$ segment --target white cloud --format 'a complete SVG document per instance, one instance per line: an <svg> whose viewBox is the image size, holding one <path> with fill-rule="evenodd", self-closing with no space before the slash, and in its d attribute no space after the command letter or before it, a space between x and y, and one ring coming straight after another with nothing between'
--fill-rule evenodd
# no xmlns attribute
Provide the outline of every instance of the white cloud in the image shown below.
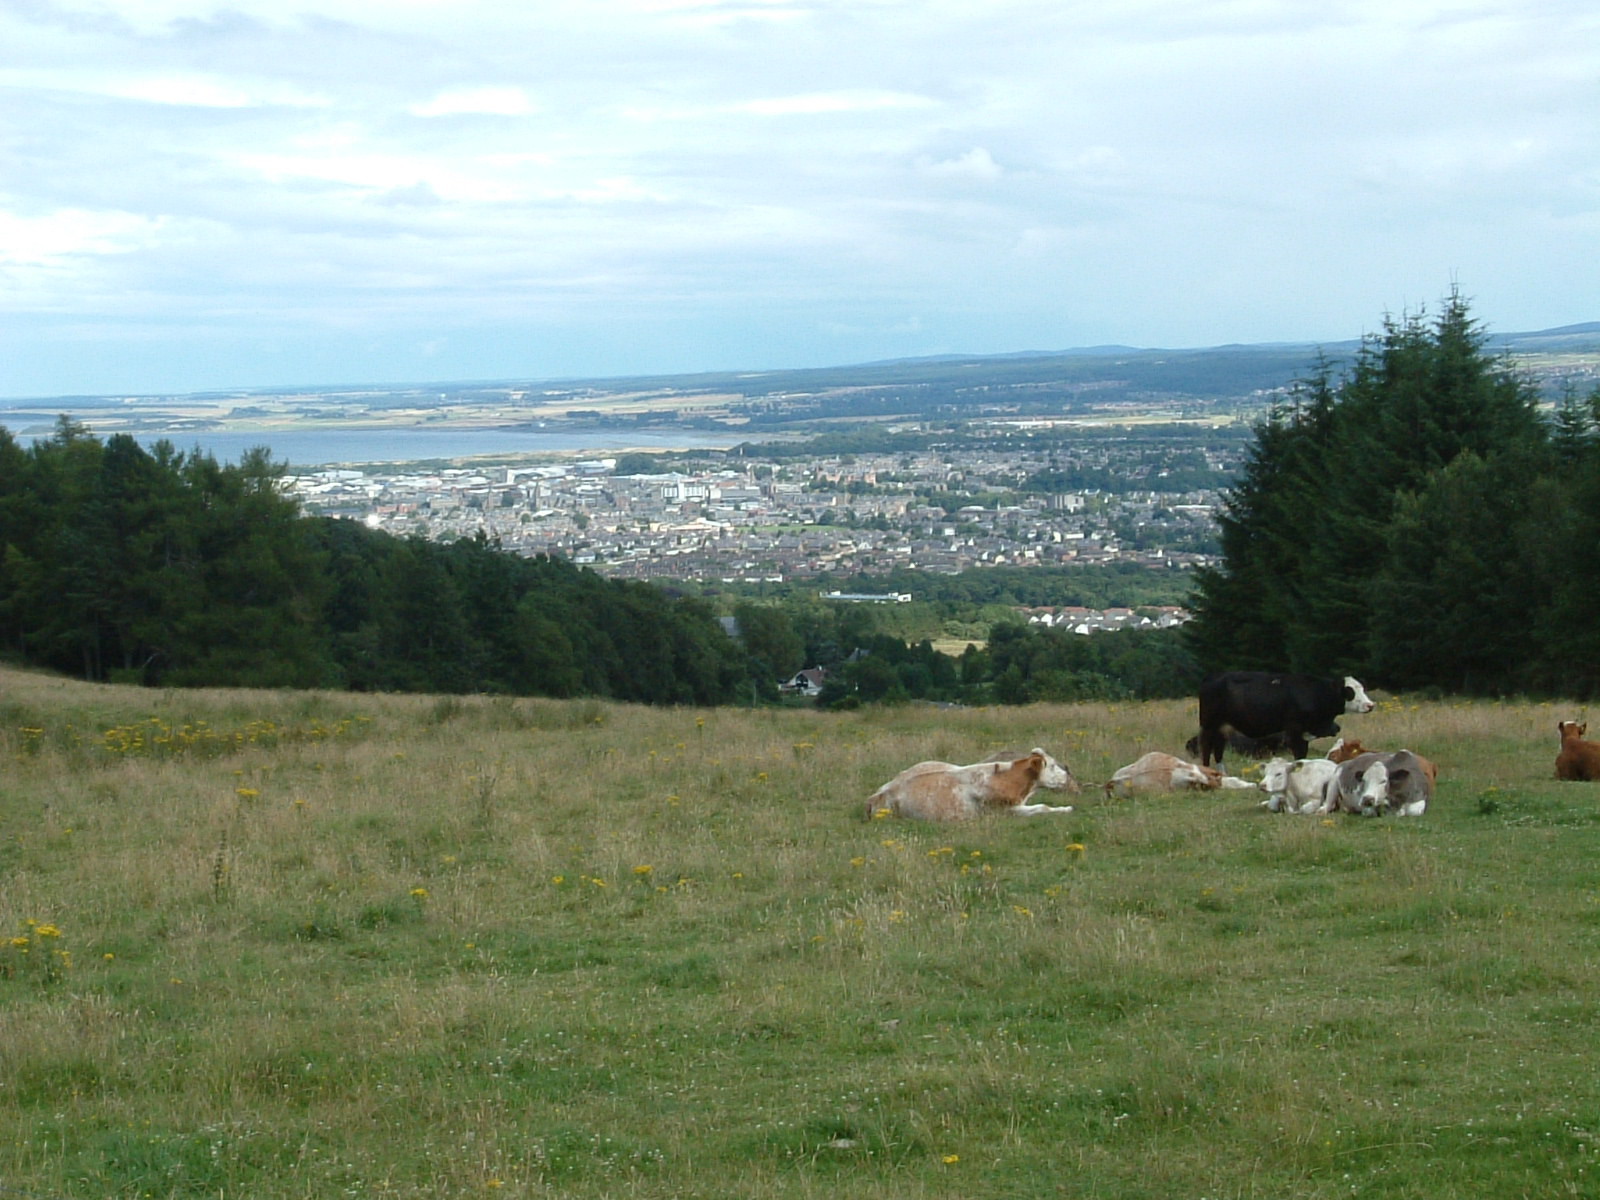
<svg viewBox="0 0 1600 1200"><path fill-rule="evenodd" d="M922 109L932 107L935 102L927 97L896 92L856 89L793 95L750 100L728 106L730 111L746 112L766 116L796 116L870 112L900 109Z"/></svg>
<svg viewBox="0 0 1600 1200"><path fill-rule="evenodd" d="M160 232L161 220L124 212L99 212L81 209L63 209L40 216L26 216L0 211L0 263L38 265L72 257L128 253L148 243Z"/></svg>
<svg viewBox="0 0 1600 1200"><path fill-rule="evenodd" d="M537 108L519 86L478 86L443 90L426 102L412 105L410 111L417 116L430 117L464 115L524 116L536 112Z"/></svg>
<svg viewBox="0 0 1600 1200"><path fill-rule="evenodd" d="M988 150L982 147L976 147L957 157L929 163L924 169L931 175L953 177L962 177L980 180L995 180L1004 173Z"/></svg>

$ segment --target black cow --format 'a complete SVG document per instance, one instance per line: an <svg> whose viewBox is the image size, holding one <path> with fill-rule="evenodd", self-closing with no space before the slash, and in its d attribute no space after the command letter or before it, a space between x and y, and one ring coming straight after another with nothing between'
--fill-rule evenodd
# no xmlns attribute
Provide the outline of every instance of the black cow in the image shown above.
<svg viewBox="0 0 1600 1200"><path fill-rule="evenodd" d="M1334 718L1341 713L1368 713L1375 706L1359 682L1348 675L1342 682L1309 675L1282 672L1236 671L1211 675L1199 687L1199 752L1202 765L1210 766L1213 757L1220 765L1231 734L1241 734L1256 741L1279 734L1297 759L1308 756L1308 737L1334 736L1339 731Z"/></svg>

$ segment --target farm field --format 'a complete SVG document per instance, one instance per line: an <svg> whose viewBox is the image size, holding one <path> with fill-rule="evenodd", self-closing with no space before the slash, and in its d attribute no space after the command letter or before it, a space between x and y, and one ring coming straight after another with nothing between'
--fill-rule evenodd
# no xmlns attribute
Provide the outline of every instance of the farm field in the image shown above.
<svg viewBox="0 0 1600 1200"><path fill-rule="evenodd" d="M1272 816L1246 791L1108 800L1094 785L1150 748L1179 752L1196 723L1193 702L941 710L919 706L851 712L650 709L584 701L227 691L138 691L0 668L0 1194L36 1197L558 1197L1545 1197L1600 1196L1600 785L1555 782L1556 721L1587 716L1578 706L1381 699L1379 711L1341 721L1370 747L1408 746L1440 764L1434 807L1418 820ZM865 817L865 797L903 767L926 757L965 762L1040 744L1086 784L1073 815L935 827Z"/></svg>

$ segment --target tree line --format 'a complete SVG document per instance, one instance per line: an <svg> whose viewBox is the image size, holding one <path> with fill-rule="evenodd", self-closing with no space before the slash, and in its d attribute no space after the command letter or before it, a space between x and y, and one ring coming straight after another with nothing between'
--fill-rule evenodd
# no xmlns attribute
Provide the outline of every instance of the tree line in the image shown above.
<svg viewBox="0 0 1600 1200"><path fill-rule="evenodd" d="M352 522L304 516L280 487L282 470L262 448L248 452L235 467L161 441L148 451L126 434L101 441L63 417L52 436L25 448L0 429L0 645L22 660L94 679L176 686L268 686L600 696L658 703L717 704L739 697L748 665L707 604L639 583L606 580L560 559L514 557L479 537L446 544L393 537Z"/></svg>
<svg viewBox="0 0 1600 1200"><path fill-rule="evenodd" d="M835 668L835 692L870 701L924 698L996 701L990 677L1021 662L1017 653L972 652L960 661L935 653L902 608L822 604L813 588L774 603L736 596L699 596L640 582L608 579L559 557L517 557L481 536L444 543L395 536L346 520L305 516L281 487L283 469L264 448L247 452L235 466L160 441L148 450L124 433L102 440L64 417L50 436L25 447L0 428L0 654L90 679L164 686L244 686L602 697L634 702L703 705L776 702L779 681L808 665ZM918 619L937 628L956 603L1043 601L1046 581L1003 571L981 582L947 581ZM1047 697L1045 684L1018 685L1014 669L1003 689L1005 701ZM1085 594L1102 594L1115 580L1109 573L1085 579ZM1002 622L1016 616L1003 607L984 614ZM737 637L718 618L733 611Z"/></svg>
<svg viewBox="0 0 1600 1200"><path fill-rule="evenodd" d="M1220 519L1221 564L1199 574L1186 637L1202 668L1287 668L1330 674L1353 673L1381 686L1483 696L1537 694L1586 698L1600 693L1600 631L1593 599L1600 589L1600 385L1584 395L1570 384L1549 416L1533 383L1486 349L1486 337L1462 295L1453 292L1432 320L1422 313L1385 321L1339 378L1324 364L1256 425L1254 442Z"/></svg>

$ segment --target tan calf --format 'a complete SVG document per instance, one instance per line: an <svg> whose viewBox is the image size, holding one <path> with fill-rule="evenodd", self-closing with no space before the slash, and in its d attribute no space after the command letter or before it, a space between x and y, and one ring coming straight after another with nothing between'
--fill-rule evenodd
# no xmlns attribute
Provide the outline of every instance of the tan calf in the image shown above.
<svg viewBox="0 0 1600 1200"><path fill-rule="evenodd" d="M915 819L942 821L966 820L995 812L1021 816L1070 813L1072 807L1027 803L1036 788L1079 790L1070 772L1042 749L1035 748L1031 753L1008 762L986 762L963 766L937 761L925 761L908 768L874 792L865 805L868 819L880 814Z"/></svg>

